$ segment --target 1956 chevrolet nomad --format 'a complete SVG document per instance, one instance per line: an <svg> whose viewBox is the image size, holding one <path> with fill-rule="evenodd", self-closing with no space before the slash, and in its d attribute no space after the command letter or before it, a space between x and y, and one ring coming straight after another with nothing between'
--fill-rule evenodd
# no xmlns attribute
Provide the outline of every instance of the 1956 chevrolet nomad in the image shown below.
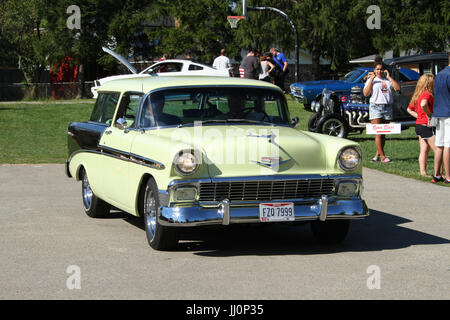
<svg viewBox="0 0 450 320"><path fill-rule="evenodd" d="M299 223L310 222L315 236L322 242L333 243L342 241L347 234L351 220L368 216L369 210L361 197L362 185L361 151L357 142L294 129L295 122L291 120L284 95L278 87L261 81L236 78L212 77L197 77L155 78L144 77L111 81L102 86L88 123L70 123L68 130L68 146L69 156L66 162L66 174L82 182L82 199L85 212L91 217L106 217L113 206L133 215L143 217L148 241L153 249L164 250L175 248L178 243L181 228L208 225L226 226L231 224L276 223Z"/></svg>

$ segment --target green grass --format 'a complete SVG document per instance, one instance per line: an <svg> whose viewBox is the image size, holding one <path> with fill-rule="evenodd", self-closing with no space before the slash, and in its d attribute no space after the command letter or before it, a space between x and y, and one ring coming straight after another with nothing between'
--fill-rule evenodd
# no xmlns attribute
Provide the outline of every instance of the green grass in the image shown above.
<svg viewBox="0 0 450 320"><path fill-rule="evenodd" d="M48 101L41 104L18 103L4 104L0 104L0 163L12 163L16 164L29 163L63 163L67 157L67 132L68 124L73 121L85 121L89 118L93 105L92 103L87 103L73 102L69 104L57 102Z"/></svg>
<svg viewBox="0 0 450 320"><path fill-rule="evenodd" d="M0 163L20 164L27 163L63 163L67 157L67 129L70 122L77 121L86 121L89 117L93 107L94 100L84 101L45 101L38 104L24 103L0 103ZM365 167L429 182L430 178L420 177L418 164L419 146L418 140L413 127L398 135L387 135L385 150L386 154L394 161L389 164L375 163L369 162L376 152L373 135L359 134L351 134L348 138L361 144L363 152L363 164ZM291 117L299 117L300 121L298 129L307 131L307 122L312 113L304 109L303 105L294 101L291 97L287 95ZM433 173L433 152L430 151L428 162L428 174Z"/></svg>

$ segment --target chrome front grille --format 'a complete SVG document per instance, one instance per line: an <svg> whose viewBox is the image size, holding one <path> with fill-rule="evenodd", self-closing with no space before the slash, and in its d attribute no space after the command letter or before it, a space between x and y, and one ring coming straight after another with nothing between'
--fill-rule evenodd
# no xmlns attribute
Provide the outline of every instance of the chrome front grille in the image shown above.
<svg viewBox="0 0 450 320"><path fill-rule="evenodd" d="M262 201L292 199L317 198L323 195L331 196L334 188L334 179L310 179L306 180L285 180L263 181L227 182L201 183L199 201L220 201L227 198L231 201Z"/></svg>

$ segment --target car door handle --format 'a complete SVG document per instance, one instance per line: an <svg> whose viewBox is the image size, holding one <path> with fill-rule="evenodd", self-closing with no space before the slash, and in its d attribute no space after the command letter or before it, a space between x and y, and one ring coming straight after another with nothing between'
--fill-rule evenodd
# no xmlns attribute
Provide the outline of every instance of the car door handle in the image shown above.
<svg viewBox="0 0 450 320"><path fill-rule="evenodd" d="M104 134L108 135L112 133L112 131L110 130L108 130L104 132L106 133Z"/></svg>

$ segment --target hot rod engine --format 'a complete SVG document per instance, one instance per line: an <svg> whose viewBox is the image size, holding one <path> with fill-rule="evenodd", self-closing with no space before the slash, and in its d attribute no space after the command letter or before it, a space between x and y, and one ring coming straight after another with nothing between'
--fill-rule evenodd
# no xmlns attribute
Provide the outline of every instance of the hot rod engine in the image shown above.
<svg viewBox="0 0 450 320"><path fill-rule="evenodd" d="M362 90L363 92L363 87L352 87L350 96L348 97L343 96L341 99L342 103L343 111L348 120L348 125L353 128L365 128L367 123L370 123L369 118L369 105L367 99L363 95Z"/></svg>

